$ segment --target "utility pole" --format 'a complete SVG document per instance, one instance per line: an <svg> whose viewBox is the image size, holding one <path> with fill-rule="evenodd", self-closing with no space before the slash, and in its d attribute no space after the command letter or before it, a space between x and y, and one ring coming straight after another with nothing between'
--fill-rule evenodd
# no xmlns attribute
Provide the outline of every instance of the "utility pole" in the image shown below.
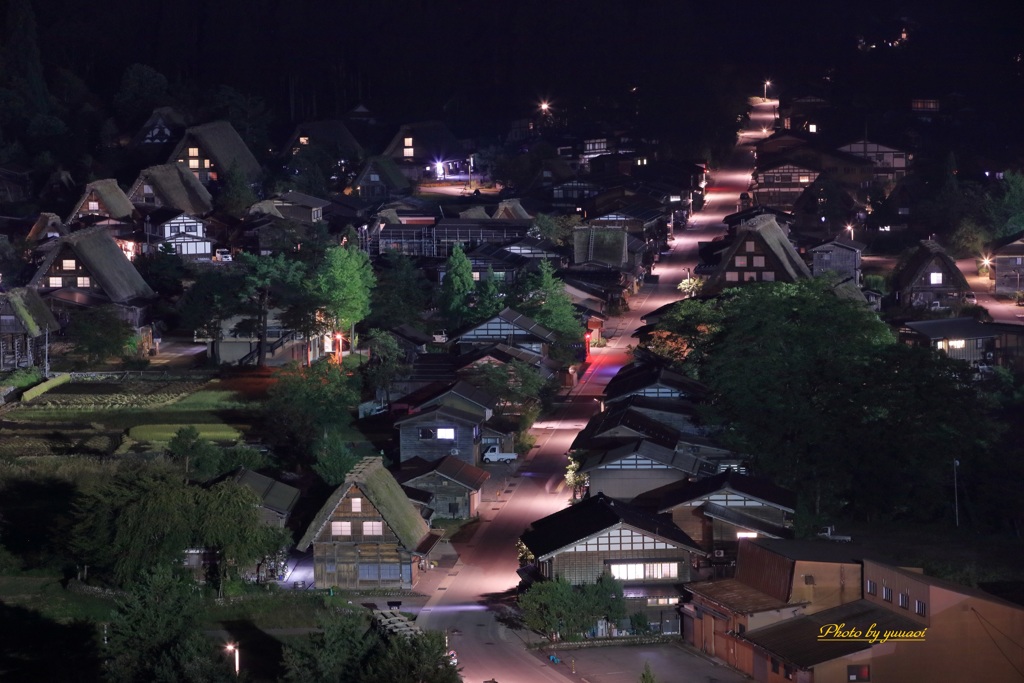
<svg viewBox="0 0 1024 683"><path fill-rule="evenodd" d="M958 492L957 479L957 471L959 464L959 459L953 459L954 483L954 495L955 517L955 524L958 529L959 526Z"/></svg>

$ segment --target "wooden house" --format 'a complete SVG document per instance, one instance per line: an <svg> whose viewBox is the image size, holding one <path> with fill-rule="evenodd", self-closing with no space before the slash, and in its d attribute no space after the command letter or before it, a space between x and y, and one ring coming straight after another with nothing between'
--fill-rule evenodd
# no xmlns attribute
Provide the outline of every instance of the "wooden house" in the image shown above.
<svg viewBox="0 0 1024 683"><path fill-rule="evenodd" d="M494 317L453 336L449 341L453 341L462 346L487 345L498 343L503 343L509 346L523 349L546 356L549 346L556 341L555 334L530 318L510 308L506 308Z"/></svg>
<svg viewBox="0 0 1024 683"><path fill-rule="evenodd" d="M404 462L418 457L428 461L436 461L449 455L472 465L479 463L481 431L485 420L481 415L437 404L396 420L395 425L399 432L400 461Z"/></svg>
<svg viewBox="0 0 1024 683"><path fill-rule="evenodd" d="M756 680L777 683L790 679L811 683L829 681L942 681L966 677L980 681L1021 681L1019 634L1024 633L1024 607L978 589L967 587L911 570L863 559L863 599L747 632L737 637L752 651L751 671ZM903 632L903 637L886 639L846 638L820 644L816 639L827 624L844 624L847 629Z"/></svg>
<svg viewBox="0 0 1024 683"><path fill-rule="evenodd" d="M965 361L972 365L996 365L1017 370L1024 364L1024 328L1019 324L984 323L972 318L954 318L905 322L899 331L900 340L907 344L928 346L942 352L951 358Z"/></svg>
<svg viewBox="0 0 1024 683"><path fill-rule="evenodd" d="M989 279L993 282L992 291L994 295L1016 296L1018 292L1024 291L1022 283L1022 275L1024 275L1024 231L998 241L993 245L989 260Z"/></svg>
<svg viewBox="0 0 1024 683"><path fill-rule="evenodd" d="M77 231L42 245L38 252L37 270L27 285L38 291L59 320L65 321L71 309L114 305L123 319L134 327L142 326L149 306L156 294L142 278L122 249L102 225Z"/></svg>
<svg viewBox="0 0 1024 683"><path fill-rule="evenodd" d="M685 642L751 676L756 676L754 647L743 636L747 632L856 601L861 598L861 565L857 547L823 541L802 541L759 539L743 541L740 545L735 578L692 583L685 587L694 598L683 607L683 638ZM822 644L810 641L802 646L822 648Z"/></svg>
<svg viewBox="0 0 1024 683"><path fill-rule="evenodd" d="M786 234L771 215L764 214L750 219L740 225L734 239L721 255L719 263L708 279L702 292L711 294L748 282L794 282L812 277L810 270L790 242Z"/></svg>
<svg viewBox="0 0 1024 683"><path fill-rule="evenodd" d="M796 494L767 480L728 470L709 477L693 481L686 481L654 490L634 502L653 505L659 513L670 514L675 524L708 551L713 565L727 565L734 560L741 540L745 538L793 538L792 523L796 501Z"/></svg>
<svg viewBox="0 0 1024 683"><path fill-rule="evenodd" d="M707 394L707 387L701 383L662 365L651 363L633 363L622 367L619 371L607 384L605 390L605 403L612 403L633 396L641 396L653 398L661 398L699 400Z"/></svg>
<svg viewBox="0 0 1024 683"><path fill-rule="evenodd" d="M961 302L965 293L970 291L969 283L958 268L955 261L936 242L929 240L922 240L916 248L899 264L891 275L892 303L902 307L921 307L939 310L948 309L951 304Z"/></svg>
<svg viewBox="0 0 1024 683"><path fill-rule="evenodd" d="M580 457L579 473L587 475L589 495L601 494L621 500L631 500L651 490L696 476L701 466L701 459L687 451L678 451L673 447L667 447L648 439L637 439L629 443L602 451L587 452Z"/></svg>
<svg viewBox="0 0 1024 683"><path fill-rule="evenodd" d="M437 121L427 121L402 125L384 150L383 155L393 160L402 173L413 182L417 182L424 178L442 179L450 172L464 172L468 165L468 156L460 143L444 123Z"/></svg>
<svg viewBox="0 0 1024 683"><path fill-rule="evenodd" d="M753 193L757 203L771 206L782 209L790 209L798 198L818 177L821 170L787 160L775 160L758 166L754 171L753 178L755 184Z"/></svg>
<svg viewBox="0 0 1024 683"><path fill-rule="evenodd" d="M226 121L216 121L188 128L172 152L167 163L184 164L204 186L223 181L226 173L236 168L248 183L256 183L261 173L260 164L231 124Z"/></svg>
<svg viewBox="0 0 1024 683"><path fill-rule="evenodd" d="M904 150L884 145L871 140L862 138L837 148L839 152L856 156L871 162L875 184L890 187L907 174L914 156Z"/></svg>
<svg viewBox="0 0 1024 683"><path fill-rule="evenodd" d="M866 245L844 238L838 237L809 249L812 259L811 272L814 277L820 277L828 273L841 280L848 280L858 286L861 282L861 257Z"/></svg>
<svg viewBox="0 0 1024 683"><path fill-rule="evenodd" d="M282 154L291 157L311 149L328 155L340 169L348 168L359 161L366 154L364 149L344 121L336 119L304 122L297 125L289 138L281 148Z"/></svg>
<svg viewBox="0 0 1024 683"><path fill-rule="evenodd" d="M298 550L304 552L313 547L314 584L321 589L332 587L357 588L390 587L411 588L416 582L440 536L431 533L425 521L404 493L392 474L385 469L381 458L369 457L361 460L323 505L298 543Z"/></svg>
<svg viewBox="0 0 1024 683"><path fill-rule="evenodd" d="M690 580L694 560L705 555L688 536L672 524L670 519L598 494L532 523L519 539L535 557L531 570L534 575L544 579L560 577L576 586L592 584L604 573L623 581L629 612L643 611L652 625L661 633L679 633L679 616L673 606L679 604L684 590L681 584Z"/></svg>
<svg viewBox="0 0 1024 683"><path fill-rule="evenodd" d="M431 493L431 504L437 518L471 519L478 515L483 486L490 476L489 472L451 456L447 456L435 461L427 461L419 458L403 461L401 470L396 474L396 479L406 488L410 487Z"/></svg>
<svg viewBox="0 0 1024 683"><path fill-rule="evenodd" d="M60 326L50 311L34 289L26 288L14 288L0 293L0 371L14 370L21 367L40 365L45 362L47 336L58 331Z"/></svg>
<svg viewBox="0 0 1024 683"><path fill-rule="evenodd" d="M160 208L173 208L196 218L205 216L213 211L212 197L207 189L185 165L176 163L148 167L142 171L127 194L129 201L138 206L152 206Z"/></svg>
<svg viewBox="0 0 1024 683"><path fill-rule="evenodd" d="M147 121L141 126L129 145L147 158L165 155L179 138L187 126L185 117L171 107L159 107L154 109Z"/></svg>
<svg viewBox="0 0 1024 683"><path fill-rule="evenodd" d="M66 223L76 222L91 217L93 222L102 222L113 223L131 220L135 214L135 208L127 196L114 179L104 179L91 182L86 185L82 195L68 216Z"/></svg>
<svg viewBox="0 0 1024 683"><path fill-rule="evenodd" d="M389 201L399 197L408 196L412 190L412 185L407 177L403 174L394 160L385 156L376 156L368 159L354 179L351 185L358 196L364 200L372 200Z"/></svg>
<svg viewBox="0 0 1024 683"><path fill-rule="evenodd" d="M277 528L285 528L299 498L300 493L298 489L248 469L242 468L232 477L235 482L248 487L259 497L261 518L269 526Z"/></svg>
<svg viewBox="0 0 1024 683"><path fill-rule="evenodd" d="M186 260L211 259L213 252L212 242L206 233L207 227L205 221L173 207L159 208L147 206L138 208L142 216L143 231L135 238L135 254L150 253L165 245L173 249L176 254ZM124 242L123 238L118 240Z"/></svg>

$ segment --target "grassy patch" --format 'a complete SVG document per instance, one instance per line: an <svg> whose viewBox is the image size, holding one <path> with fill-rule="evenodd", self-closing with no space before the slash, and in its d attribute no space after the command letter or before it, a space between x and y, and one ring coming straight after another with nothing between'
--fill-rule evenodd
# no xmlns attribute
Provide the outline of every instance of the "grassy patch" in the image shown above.
<svg viewBox="0 0 1024 683"><path fill-rule="evenodd" d="M114 600L102 597L75 593L65 590L56 577L43 577L1 576L0 581L0 600L9 605L16 605L36 611L48 618L61 623L66 623L77 620L87 620L95 622L109 621L111 612L114 607Z"/></svg>
<svg viewBox="0 0 1024 683"><path fill-rule="evenodd" d="M210 411L223 410L235 410L253 408L253 402L239 395L236 391L220 389L204 389L193 393L180 399L173 404L174 409L187 410L206 410Z"/></svg>
<svg viewBox="0 0 1024 683"><path fill-rule="evenodd" d="M236 441L241 438L241 432L233 427L222 424L149 424L136 426L129 429L128 434L130 438L136 441L161 442L169 442L180 429L190 426L196 427L201 438L215 442Z"/></svg>
<svg viewBox="0 0 1024 683"><path fill-rule="evenodd" d="M307 628L316 627L316 615L325 609L323 595L316 593L291 594L269 593L265 596L255 597L223 605L209 604L204 611L202 618L203 628L216 629L232 623L250 623L258 629L296 628Z"/></svg>
<svg viewBox="0 0 1024 683"><path fill-rule="evenodd" d="M472 519L435 519L431 522L432 528L444 530L444 538L451 539L457 535L465 526L471 524L477 520Z"/></svg>

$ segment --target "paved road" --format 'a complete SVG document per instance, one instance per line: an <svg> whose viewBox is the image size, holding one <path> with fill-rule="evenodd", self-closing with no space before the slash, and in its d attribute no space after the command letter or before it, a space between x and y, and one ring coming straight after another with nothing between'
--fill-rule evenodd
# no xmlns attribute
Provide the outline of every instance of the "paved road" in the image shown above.
<svg viewBox="0 0 1024 683"><path fill-rule="evenodd" d="M752 144L767 135L761 128L771 124L774 101L758 102L749 129L740 136L734 155L723 167L712 171L704 210L695 216L686 230L678 232L653 272L659 276L657 284L647 284L630 302L630 312L607 323L608 346L594 350L587 370L556 410L533 428L538 443L501 492L482 506L481 521L471 539L455 546L460 558L452 567L435 570L444 573L431 579L432 593L416 617L420 627L447 631L451 647L457 650L465 681L477 682L494 679L502 683L563 682L581 680L604 683L636 680L645 662L649 660L659 680L706 682L710 680L740 681L743 677L678 646L616 648L574 651L559 666L524 651L524 642L537 639L532 633L509 626L510 605L518 581L515 541L531 522L567 506L570 493L564 485L565 455L573 439L599 407L599 400L609 379L630 360L629 349L637 340L630 335L642 324L641 315L680 298L676 286L696 265L697 244L724 232L723 216L736 212L740 193L748 189L753 165ZM570 670L574 658L577 674Z"/></svg>

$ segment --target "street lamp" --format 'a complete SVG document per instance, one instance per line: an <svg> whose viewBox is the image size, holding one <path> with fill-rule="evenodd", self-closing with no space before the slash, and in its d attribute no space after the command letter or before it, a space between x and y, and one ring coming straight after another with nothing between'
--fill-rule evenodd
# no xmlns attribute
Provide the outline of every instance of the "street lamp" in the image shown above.
<svg viewBox="0 0 1024 683"><path fill-rule="evenodd" d="M230 653L233 652L234 654L234 669L236 677L240 676L239 675L240 667L240 649L238 645L234 643L230 643L225 646L226 651Z"/></svg>
<svg viewBox="0 0 1024 683"><path fill-rule="evenodd" d="M767 101L767 87L772 84L771 83L768 79L764 83L764 93L763 100Z"/></svg>

